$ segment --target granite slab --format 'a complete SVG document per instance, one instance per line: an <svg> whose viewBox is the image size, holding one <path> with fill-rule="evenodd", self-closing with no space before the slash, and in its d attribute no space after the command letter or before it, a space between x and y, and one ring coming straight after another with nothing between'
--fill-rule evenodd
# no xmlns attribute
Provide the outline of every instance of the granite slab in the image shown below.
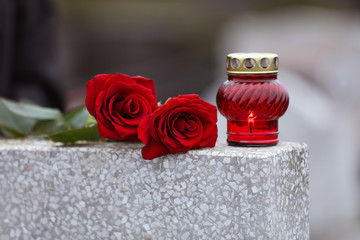
<svg viewBox="0 0 360 240"><path fill-rule="evenodd" d="M219 141L214 148L189 151L185 154L168 155L151 161L142 159L140 143L113 142L80 144L75 146L61 146L45 140L4 140L0 141L0 239L181 239L298 239L305 240L309 239L309 156L307 144L302 143L280 142L277 146L257 148L231 147L224 141Z"/></svg>

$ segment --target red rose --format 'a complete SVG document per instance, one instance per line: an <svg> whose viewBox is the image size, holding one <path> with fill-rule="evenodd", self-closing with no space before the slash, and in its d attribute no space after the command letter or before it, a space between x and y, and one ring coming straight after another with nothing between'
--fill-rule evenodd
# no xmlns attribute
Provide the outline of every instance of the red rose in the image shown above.
<svg viewBox="0 0 360 240"><path fill-rule="evenodd" d="M142 155L144 159L152 159L170 153L186 152L191 149L196 149L206 147L214 147L217 139L217 111L216 107L204 101L196 95L180 95L180 96L172 98L165 104L161 106L150 115L146 116L140 124L138 130L138 137L145 145L142 150Z"/></svg>
<svg viewBox="0 0 360 240"><path fill-rule="evenodd" d="M147 79L139 76L133 77L117 73L118 74L101 74L96 76L91 80L87 84L86 106L90 114L95 117L98 123L99 132L101 137L117 140L138 141L137 132L137 127L144 117L153 112L157 107L157 103L155 89L153 80Z"/></svg>

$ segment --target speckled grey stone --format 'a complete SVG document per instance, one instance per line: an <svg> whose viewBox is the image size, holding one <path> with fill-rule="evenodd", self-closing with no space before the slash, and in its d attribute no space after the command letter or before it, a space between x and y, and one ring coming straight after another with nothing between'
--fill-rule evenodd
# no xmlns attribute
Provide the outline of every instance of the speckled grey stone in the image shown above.
<svg viewBox="0 0 360 240"><path fill-rule="evenodd" d="M306 144L283 142L274 147L252 148L228 147L224 141L218 142L215 148L189 151L185 154L170 155L149 161L142 159L140 150L143 145L135 143L115 143L87 144L69 147L61 147L47 141L31 140L0 140L0 239L245 239L304 240L309 239L309 188L308 149Z"/></svg>

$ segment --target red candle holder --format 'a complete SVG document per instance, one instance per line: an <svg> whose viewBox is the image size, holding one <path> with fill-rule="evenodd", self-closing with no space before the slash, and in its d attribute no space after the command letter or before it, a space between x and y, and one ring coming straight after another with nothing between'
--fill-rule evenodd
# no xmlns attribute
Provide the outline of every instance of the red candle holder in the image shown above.
<svg viewBox="0 0 360 240"><path fill-rule="evenodd" d="M227 140L229 145L244 146L271 146L278 144L278 119L284 114L288 107L289 103L289 98L287 90L284 87L277 79L278 67L278 55L270 53L232 53L227 56L227 70L228 78L219 89L217 95L217 105L220 112L227 120Z"/></svg>

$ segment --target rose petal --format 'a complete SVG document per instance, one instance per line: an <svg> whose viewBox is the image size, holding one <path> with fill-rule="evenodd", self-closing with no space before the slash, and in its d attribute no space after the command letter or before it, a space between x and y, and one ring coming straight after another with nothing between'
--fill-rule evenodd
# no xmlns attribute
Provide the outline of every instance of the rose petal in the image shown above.
<svg viewBox="0 0 360 240"><path fill-rule="evenodd" d="M98 121L98 125L99 133L101 138L106 138L116 140L120 140L120 139L113 126L112 125L109 129L106 125L100 123L100 121Z"/></svg>
<svg viewBox="0 0 360 240"><path fill-rule="evenodd" d="M146 120L146 122L140 124L138 131L139 133L139 137L146 144L142 151L144 156L149 160L160 155L149 153L151 151L156 152L158 151L162 154L171 153L186 152L191 149L203 147L212 147L215 145L217 137L217 129L216 125L217 117L217 112L216 107L206 102L194 94L192 95L181 95L178 97L172 98L165 104L156 109Z"/></svg>
<svg viewBox="0 0 360 240"><path fill-rule="evenodd" d="M128 125L129 127L137 125L141 122L142 118L147 114L151 113L154 105L157 105L156 100L151 93L151 91L140 85L130 85L126 83L120 82L116 82L108 86L106 97L107 99L111 99L112 103L112 107L114 107L113 102L118 101L122 102L122 104L118 104L115 106L122 108L117 111L114 109L109 109L109 114L111 111L111 116L110 116L117 131L122 131ZM128 116L128 112L126 109L124 115L122 111L126 108L126 102L132 99L132 98L136 98L140 105L139 107L141 108L139 113L137 117L132 118ZM113 100L113 96L117 96L118 99ZM125 135L129 134L130 131L125 131ZM122 132L118 134L123 135ZM135 132L132 129L131 132ZM137 137L136 131L135 136Z"/></svg>
<svg viewBox="0 0 360 240"><path fill-rule="evenodd" d="M156 96L153 95L151 90L137 84L129 84L125 82L115 82L110 86L108 87L107 92L107 99L116 94L120 94L124 100L129 95L133 95L141 96L147 102L150 104L152 110L156 110L157 106Z"/></svg>
<svg viewBox="0 0 360 240"><path fill-rule="evenodd" d="M138 126L121 125L117 124L113 124L114 127L117 134L121 139L122 140L126 140L131 137L135 137L137 140L137 128Z"/></svg>
<svg viewBox="0 0 360 240"><path fill-rule="evenodd" d="M185 131L186 125L186 121L184 117L179 117L173 121L172 128L176 131L180 133L184 133Z"/></svg>
<svg viewBox="0 0 360 240"><path fill-rule="evenodd" d="M112 74L101 74L97 75L91 80L87 82L87 90L85 102L87 108L89 112L92 116L96 117L95 106L96 99L99 93L102 91L105 84L106 80L112 76Z"/></svg>
<svg viewBox="0 0 360 240"><path fill-rule="evenodd" d="M154 81L150 79L145 78L141 76L136 76L132 77L137 83L151 90L152 91L152 95L153 95L155 99L157 98L156 93Z"/></svg>
<svg viewBox="0 0 360 240"><path fill-rule="evenodd" d="M147 100L141 96L137 95L133 95L128 97L124 100L118 104L118 109L113 110L113 114L114 118L118 119L117 123L125 125L137 125L141 122L144 117L152 112L151 106ZM136 104L137 112L133 113L132 113L129 105L131 100L132 101Z"/></svg>
<svg viewBox="0 0 360 240"><path fill-rule="evenodd" d="M152 139L142 148L142 157L145 159L150 160L164 155L169 153L169 152L163 144L157 142Z"/></svg>
<svg viewBox="0 0 360 240"><path fill-rule="evenodd" d="M124 114L128 117L126 118L133 118L137 116L141 108L139 106L139 102L137 98L135 97L131 97L124 106L124 108L122 112Z"/></svg>
<svg viewBox="0 0 360 240"><path fill-rule="evenodd" d="M159 119L160 118L156 117L156 111L152 114L150 115L152 116L151 119L152 119L151 123L151 127L149 129L149 133L151 137L152 138L156 141L159 142L161 141L160 136L159 138L160 134L160 131L158 127L156 127L160 125L158 123Z"/></svg>
<svg viewBox="0 0 360 240"><path fill-rule="evenodd" d="M214 112L217 113L217 110L215 106L207 102L202 99L196 94L189 94L187 95L179 95L178 98L180 99L184 99L191 100L193 104L196 104L198 108L204 109L204 110L208 109L212 111L216 111Z"/></svg>
<svg viewBox="0 0 360 240"><path fill-rule="evenodd" d="M195 116L191 116L193 117L196 119L197 119L196 122L192 120L196 126L194 130L192 132L188 132L187 126L186 126L188 123L187 124L188 119L185 119L185 124L184 129L181 133L178 129L176 129L178 133L177 138L178 142L185 147L187 147L191 148L195 146L201 141L201 139L203 131L203 127L201 122L197 117L196 114ZM176 128L175 125L174 128Z"/></svg>
<svg viewBox="0 0 360 240"><path fill-rule="evenodd" d="M152 126L152 122L151 115L146 115L140 123L137 130L138 130L138 136L139 140L143 142L144 144L148 144L148 143L150 140L150 132L149 130Z"/></svg>
<svg viewBox="0 0 360 240"><path fill-rule="evenodd" d="M216 140L218 136L218 132L216 127L214 127L211 136L210 134L208 138L201 139L203 140L199 143L199 147L203 148L204 147L214 147L216 144Z"/></svg>
<svg viewBox="0 0 360 240"><path fill-rule="evenodd" d="M112 115L112 114L111 110L114 102L118 97L116 94L109 99L110 100L106 99L101 100L104 102L101 108L102 108L102 112L104 116L107 120L113 124L114 124L115 121ZM99 101L100 103L100 100Z"/></svg>
<svg viewBox="0 0 360 240"><path fill-rule="evenodd" d="M203 128L203 135L200 144L201 147L212 147L215 145L218 134L217 125L216 126L217 118L217 114L216 109L213 105L214 108L211 109L205 112L206 111L199 110L198 113L201 120L202 118Z"/></svg>
<svg viewBox="0 0 360 240"><path fill-rule="evenodd" d="M202 128L202 123L198 117L197 116L193 116L187 120L186 123L184 134L185 136L189 138L190 137L194 137L199 135L198 131Z"/></svg>
<svg viewBox="0 0 360 240"><path fill-rule="evenodd" d="M162 123L161 127L158 128L161 129L162 134L159 134L159 136L162 141L173 154L174 150L174 149L178 149L182 148L182 145L178 140L173 132L172 125L173 119L177 117L175 116L174 116L173 112L169 112L164 120L165 121L159 121Z"/></svg>
<svg viewBox="0 0 360 240"><path fill-rule="evenodd" d="M192 100L196 99L200 99L200 97L196 94L188 94L186 95L179 95L177 98L187 99Z"/></svg>
<svg viewBox="0 0 360 240"><path fill-rule="evenodd" d="M134 80L129 76L124 74L116 73L117 74L113 74L109 79L108 78L104 86L104 88L108 88L115 83L120 84L124 84L131 85L136 84L136 81Z"/></svg>
<svg viewBox="0 0 360 240"><path fill-rule="evenodd" d="M103 90L98 96L96 100L95 107L96 119L99 125L105 125L106 128L110 129L112 128L112 124L106 116L105 116L103 104L106 93Z"/></svg>
<svg viewBox="0 0 360 240"><path fill-rule="evenodd" d="M131 77L123 74L115 73L117 74L101 74L96 76L87 83L87 95L85 101L90 114L94 116L98 122L100 135L103 137L119 140L127 140L129 141L138 140L137 128L139 124L146 115L151 113L157 108L157 104L155 88L153 80L147 79L139 76L135 77ZM159 138L154 135L155 140Z"/></svg>

